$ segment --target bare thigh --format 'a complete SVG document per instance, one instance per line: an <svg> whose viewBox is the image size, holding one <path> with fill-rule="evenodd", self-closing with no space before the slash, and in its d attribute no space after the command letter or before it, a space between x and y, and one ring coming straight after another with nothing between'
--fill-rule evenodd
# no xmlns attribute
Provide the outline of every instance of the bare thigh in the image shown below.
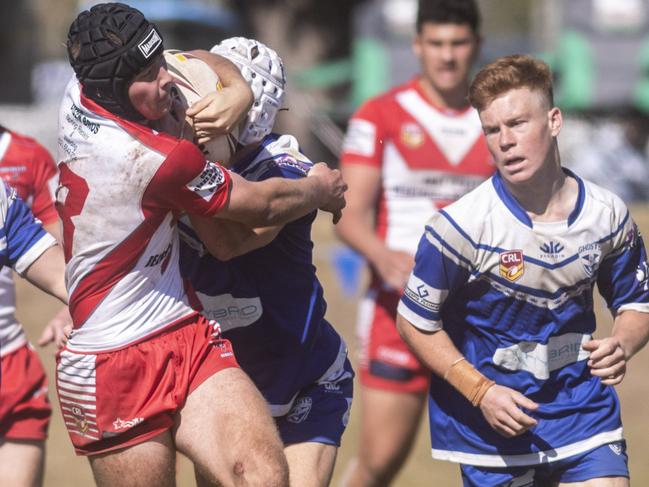
<svg viewBox="0 0 649 487"><path fill-rule="evenodd" d="M389 485L404 463L412 447L425 403L426 393L404 393L380 390L362 386L360 396L360 414L361 430L357 456L350 463L345 472L341 485L345 487L383 487Z"/></svg>
<svg viewBox="0 0 649 487"><path fill-rule="evenodd" d="M147 487L151 486L162 487L175 487L175 449L170 432L167 431L150 440L127 448L89 457L89 461L98 487Z"/></svg>
<svg viewBox="0 0 649 487"><path fill-rule="evenodd" d="M337 452L337 446L311 442L305 442L286 446L284 450L289 466L290 485L304 487L325 487L329 485L334 468Z"/></svg>
<svg viewBox="0 0 649 487"><path fill-rule="evenodd" d="M602 478L599 478L587 480L588 481L569 483L558 483L557 486L560 487L629 487L630 483L629 479L625 477L606 477Z"/></svg>
<svg viewBox="0 0 649 487"><path fill-rule="evenodd" d="M194 462L200 485L247 486L258 486L271 487L288 485L288 469L281 442L265 401L246 374L241 369L227 368L213 375L190 394L177 419L174 435L178 450Z"/></svg>
<svg viewBox="0 0 649 487"><path fill-rule="evenodd" d="M4 486L27 487L40 487L43 482L44 459L45 453L45 445L43 441L26 441L0 440L0 485Z"/></svg>

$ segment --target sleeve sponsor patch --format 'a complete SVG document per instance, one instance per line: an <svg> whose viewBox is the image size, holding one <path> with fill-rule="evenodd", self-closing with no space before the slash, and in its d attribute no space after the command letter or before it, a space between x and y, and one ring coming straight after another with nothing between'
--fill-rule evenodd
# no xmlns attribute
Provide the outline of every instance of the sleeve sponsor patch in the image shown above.
<svg viewBox="0 0 649 487"><path fill-rule="evenodd" d="M376 125L366 120L360 119L352 119L349 123L348 128L343 145L343 152L352 153L367 157L373 156L375 151L376 129Z"/></svg>
<svg viewBox="0 0 649 487"><path fill-rule="evenodd" d="M218 191L220 187L225 181L225 176L221 167L211 162L207 162L202 172L185 186L191 191L202 197L205 201L209 201L213 195Z"/></svg>
<svg viewBox="0 0 649 487"><path fill-rule="evenodd" d="M428 312L437 314L440 310L441 304L446 298L448 294L448 290L437 289L429 285L413 273L411 275L404 291L404 296L408 298L415 303Z"/></svg>

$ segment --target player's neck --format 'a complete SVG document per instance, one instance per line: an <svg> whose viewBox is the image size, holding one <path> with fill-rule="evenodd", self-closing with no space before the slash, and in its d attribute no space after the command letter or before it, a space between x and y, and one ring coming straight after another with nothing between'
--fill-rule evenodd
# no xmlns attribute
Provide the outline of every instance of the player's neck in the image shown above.
<svg viewBox="0 0 649 487"><path fill-rule="evenodd" d="M441 109L462 110L468 106L467 96L468 92L468 80L462 83L452 90L443 92L437 89L425 77L420 76L418 83L421 89L430 103L436 107Z"/></svg>
<svg viewBox="0 0 649 487"><path fill-rule="evenodd" d="M526 212L532 221L541 222L558 222L567 220L574 209L578 198L579 187L576 179L567 175L561 167L559 159L555 159L552 163L547 164L533 179L521 184L512 185L508 184L508 189Z"/></svg>

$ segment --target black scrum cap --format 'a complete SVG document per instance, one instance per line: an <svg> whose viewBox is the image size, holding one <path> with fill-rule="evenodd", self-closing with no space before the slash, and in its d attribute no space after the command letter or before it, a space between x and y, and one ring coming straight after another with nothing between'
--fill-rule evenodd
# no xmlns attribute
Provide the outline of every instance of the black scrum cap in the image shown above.
<svg viewBox="0 0 649 487"><path fill-rule="evenodd" d="M132 106L128 96L128 87L136 75L151 64L164 49L162 37L154 25L148 21L140 11L122 3L102 3L80 13L70 27L68 35L67 46L70 63L82 85L84 95L88 97L114 114L132 120L142 119L142 115Z"/></svg>

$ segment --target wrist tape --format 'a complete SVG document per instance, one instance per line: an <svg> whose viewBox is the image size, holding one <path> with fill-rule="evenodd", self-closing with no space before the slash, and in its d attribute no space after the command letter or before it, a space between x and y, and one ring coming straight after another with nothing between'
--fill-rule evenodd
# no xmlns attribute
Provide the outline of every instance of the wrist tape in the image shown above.
<svg viewBox="0 0 649 487"><path fill-rule="evenodd" d="M462 394L474 406L478 407L488 389L496 383L487 378L477 370L463 357L455 361L449 368L444 375L444 379Z"/></svg>

